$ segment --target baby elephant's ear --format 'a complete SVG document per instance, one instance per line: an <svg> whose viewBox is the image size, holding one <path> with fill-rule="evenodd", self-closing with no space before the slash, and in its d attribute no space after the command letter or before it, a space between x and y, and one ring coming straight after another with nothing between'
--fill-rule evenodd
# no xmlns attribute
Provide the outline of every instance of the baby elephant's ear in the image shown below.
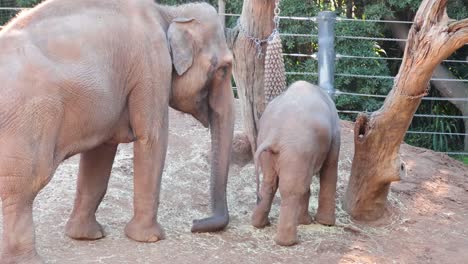
<svg viewBox="0 0 468 264"><path fill-rule="evenodd" d="M191 32L190 28L196 19L192 18L177 18L172 21L169 27L167 34L171 50L172 62L176 71L178 75L181 75L187 71L191 66L193 62L194 52L194 39Z"/></svg>

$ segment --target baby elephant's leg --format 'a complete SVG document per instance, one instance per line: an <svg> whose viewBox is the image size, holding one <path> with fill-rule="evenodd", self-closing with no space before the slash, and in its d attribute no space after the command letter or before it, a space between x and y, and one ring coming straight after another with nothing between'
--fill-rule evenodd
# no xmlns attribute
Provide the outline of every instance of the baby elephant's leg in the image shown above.
<svg viewBox="0 0 468 264"><path fill-rule="evenodd" d="M335 137L334 141L332 142L332 146L328 155L320 171L320 186L318 207L315 219L318 223L326 225L335 225L335 198L336 194L337 174L338 167L339 145L339 137Z"/></svg>
<svg viewBox="0 0 468 264"><path fill-rule="evenodd" d="M307 169L303 162L290 162L280 167L279 183L279 187L281 198L281 202L280 215L277 232L275 238L275 242L280 245L286 246L290 246L297 243L297 230L299 211L301 202L304 198L310 188L309 185L305 184L307 177Z"/></svg>
<svg viewBox="0 0 468 264"><path fill-rule="evenodd" d="M273 158L273 154L269 152L265 152L260 156L260 160L263 174L263 180L260 189L260 200L255 209L252 218L252 225L258 228L262 228L269 224L268 215L270 211L272 202L278 187L278 175L274 169Z"/></svg>

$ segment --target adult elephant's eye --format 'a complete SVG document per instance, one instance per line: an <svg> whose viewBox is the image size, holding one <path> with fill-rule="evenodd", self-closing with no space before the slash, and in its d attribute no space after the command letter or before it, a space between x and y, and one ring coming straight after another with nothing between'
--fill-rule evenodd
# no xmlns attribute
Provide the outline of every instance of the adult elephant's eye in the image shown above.
<svg viewBox="0 0 468 264"><path fill-rule="evenodd" d="M229 67L226 65L224 66L222 66L218 68L216 74L218 78L223 79L226 77L228 70Z"/></svg>
<svg viewBox="0 0 468 264"><path fill-rule="evenodd" d="M200 101L206 100L204 99L208 97L209 90L207 86L205 86L200 92L199 97L201 98Z"/></svg>

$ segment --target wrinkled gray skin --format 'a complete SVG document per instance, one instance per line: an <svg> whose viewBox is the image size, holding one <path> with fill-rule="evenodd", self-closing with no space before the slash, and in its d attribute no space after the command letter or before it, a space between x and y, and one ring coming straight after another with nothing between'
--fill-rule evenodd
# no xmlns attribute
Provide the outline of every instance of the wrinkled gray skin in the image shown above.
<svg viewBox="0 0 468 264"><path fill-rule="evenodd" d="M335 225L335 200L337 177L337 169L340 144L340 131L339 118L334 104L328 95L317 86L304 81L299 81L294 83L282 94L269 103L261 117L257 142L258 148L255 154L255 159L257 178L257 204L252 217L252 224L258 228L262 228L269 224L268 216L274 196L279 186L281 201L280 216L276 235L274 239L277 244L287 246L297 243L297 225L313 223L308 211L311 179L315 175L320 174L320 182L319 203L315 219L319 223L329 225ZM258 193L259 178L258 171L260 165L263 173L263 181Z"/></svg>
<svg viewBox="0 0 468 264"><path fill-rule="evenodd" d="M193 4L176 7L158 6L151 0L49 0L15 18L0 33L0 144L0 195L3 207L3 237L0 263L42 263L35 249L34 229L32 215L33 201L40 190L49 182L57 167L67 157L81 153L76 199L73 211L66 226L66 235L76 239L97 239L104 236L102 228L96 220L95 213L106 191L112 165L118 144L134 142L134 215L125 228L126 236L138 241L154 242L164 238L164 231L157 222L161 177L166 154L168 131L168 106L190 114L211 130L213 159L211 181L213 216L193 223L192 232L216 231L225 227L229 220L226 198L226 186L233 129L233 96L230 84L232 54L227 47L223 29L214 8L207 4Z"/></svg>

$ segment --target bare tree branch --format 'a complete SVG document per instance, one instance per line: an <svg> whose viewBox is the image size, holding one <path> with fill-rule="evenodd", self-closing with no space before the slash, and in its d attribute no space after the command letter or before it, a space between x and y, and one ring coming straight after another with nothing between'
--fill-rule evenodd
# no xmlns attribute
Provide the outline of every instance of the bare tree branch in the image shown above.
<svg viewBox="0 0 468 264"><path fill-rule="evenodd" d="M453 52L461 46L461 40L466 39L466 22L462 21L450 24L456 33L449 32L449 18L446 13L447 0L424 0L416 13L415 22L410 29L402 63L392 89L386 98L382 108L370 115L360 115L355 125L355 151L351 170L351 174L345 197L344 206L346 210L353 218L361 220L375 220L381 217L386 212L387 197L391 182L399 179L404 170L398 153L402 140L422 99L427 93L429 81L436 67Z"/></svg>
<svg viewBox="0 0 468 264"><path fill-rule="evenodd" d="M427 28L434 24L440 23L446 14L446 8L447 0L430 0L428 1L423 1L420 6L415 16L414 21L417 26L425 25Z"/></svg>
<svg viewBox="0 0 468 264"><path fill-rule="evenodd" d="M453 44L449 44L459 48L468 43L468 18L449 24L448 28L448 32L452 34L450 41L451 42L453 42Z"/></svg>
<svg viewBox="0 0 468 264"><path fill-rule="evenodd" d="M458 21L456 21L450 24L449 27L449 32L455 32L459 30L466 30L468 27L468 18Z"/></svg>

